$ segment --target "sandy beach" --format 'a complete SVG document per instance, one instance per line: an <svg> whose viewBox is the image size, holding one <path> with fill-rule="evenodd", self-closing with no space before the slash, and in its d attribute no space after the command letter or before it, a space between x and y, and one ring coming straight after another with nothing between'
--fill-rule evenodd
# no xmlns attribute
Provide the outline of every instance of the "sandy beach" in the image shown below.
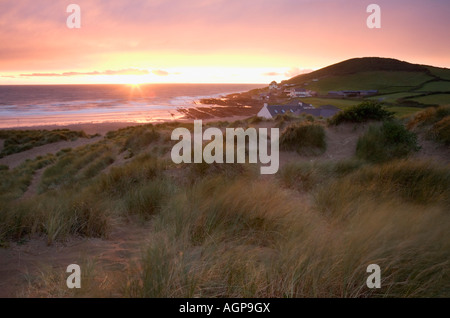
<svg viewBox="0 0 450 318"><path fill-rule="evenodd" d="M0 130L43 130L66 129L77 131L81 130L90 135L98 134L103 135L110 131L114 131L123 128L132 126L136 126L150 123L155 124L167 122L185 122L192 123L195 119L187 118L189 119L170 120L154 122L143 123L133 122L113 122L91 123L82 123L66 125L45 125L29 126L25 126L6 128L0 128ZM245 119L252 116L230 116L228 117L218 117L202 119L203 122L227 121L231 122Z"/></svg>

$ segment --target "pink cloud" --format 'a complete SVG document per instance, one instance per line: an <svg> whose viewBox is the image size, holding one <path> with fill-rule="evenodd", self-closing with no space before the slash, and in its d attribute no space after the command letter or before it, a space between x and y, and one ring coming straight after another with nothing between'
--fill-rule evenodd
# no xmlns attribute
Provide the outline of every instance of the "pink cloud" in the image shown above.
<svg viewBox="0 0 450 318"><path fill-rule="evenodd" d="M277 72L266 72L268 73L263 73L264 76L276 76L283 75Z"/></svg>
<svg viewBox="0 0 450 318"><path fill-rule="evenodd" d="M159 76L167 76L170 74L166 71L162 70L153 70L152 73Z"/></svg>
<svg viewBox="0 0 450 318"><path fill-rule="evenodd" d="M129 68L130 69L114 70L99 71L83 72L74 72L52 73L38 73L24 74L20 74L20 76L25 77L43 77L72 76L95 75L145 75L150 73L149 71Z"/></svg>
<svg viewBox="0 0 450 318"><path fill-rule="evenodd" d="M302 74L304 74L309 73L313 71L312 69L301 69L297 67L292 67L292 68L285 72L284 75L289 78Z"/></svg>

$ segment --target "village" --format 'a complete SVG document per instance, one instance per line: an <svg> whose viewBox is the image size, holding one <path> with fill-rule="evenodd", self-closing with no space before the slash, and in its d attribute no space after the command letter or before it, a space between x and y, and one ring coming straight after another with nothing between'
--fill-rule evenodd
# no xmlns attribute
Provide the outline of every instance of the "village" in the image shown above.
<svg viewBox="0 0 450 318"><path fill-rule="evenodd" d="M324 96L320 96L318 92L305 88L299 87L295 84L279 84L273 80L269 85L267 91L253 95L251 99L264 101L264 105L256 116L270 119L278 115L289 114L295 115L306 114L323 118L330 118L341 110L332 104L318 106L316 107L309 103L305 103L299 99L304 98L319 97L333 99L356 98L362 98L378 94L378 90L352 90L330 91ZM318 82L320 79L313 79L312 82Z"/></svg>

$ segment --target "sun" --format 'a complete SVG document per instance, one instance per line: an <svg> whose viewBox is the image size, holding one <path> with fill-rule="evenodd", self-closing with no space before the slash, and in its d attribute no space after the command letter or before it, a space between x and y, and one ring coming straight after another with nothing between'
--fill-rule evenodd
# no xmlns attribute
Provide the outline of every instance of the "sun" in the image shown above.
<svg viewBox="0 0 450 318"><path fill-rule="evenodd" d="M145 76L141 75L121 75L120 80L120 81L122 84L126 84L132 86L139 86L140 84L144 84L148 82L149 82L149 78Z"/></svg>

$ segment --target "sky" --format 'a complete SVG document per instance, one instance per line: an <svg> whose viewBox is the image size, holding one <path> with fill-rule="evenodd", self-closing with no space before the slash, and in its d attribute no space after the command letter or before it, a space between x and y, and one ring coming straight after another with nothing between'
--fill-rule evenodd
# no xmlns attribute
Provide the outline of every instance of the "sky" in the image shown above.
<svg viewBox="0 0 450 318"><path fill-rule="evenodd" d="M394 58L410 62L450 68L450 0L444 0L270 0L56 0L0 0L0 84L147 83L265 83L282 80L354 57L377 56ZM367 28L367 6L374 3L381 7L381 29ZM67 28L66 21L71 14L65 11L71 2L81 7L81 28Z"/></svg>

